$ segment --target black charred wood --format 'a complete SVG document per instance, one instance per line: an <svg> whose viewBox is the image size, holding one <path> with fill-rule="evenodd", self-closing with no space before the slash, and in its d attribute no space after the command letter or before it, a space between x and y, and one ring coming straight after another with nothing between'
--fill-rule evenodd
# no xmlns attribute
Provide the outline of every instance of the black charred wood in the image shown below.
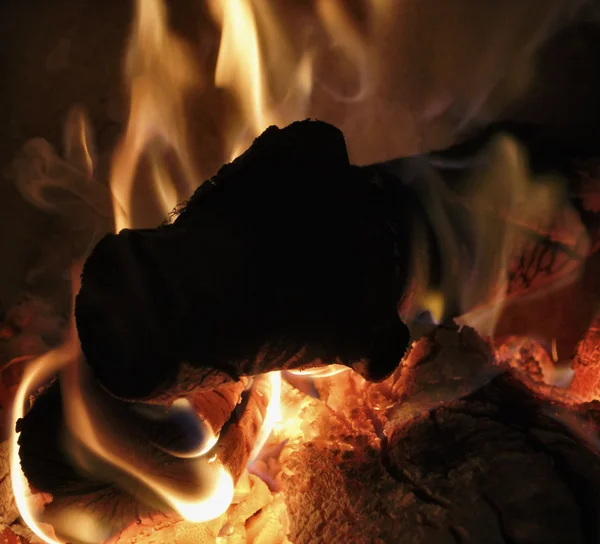
<svg viewBox="0 0 600 544"><path fill-rule="evenodd" d="M82 274L82 286L76 302L76 320L83 351L100 384L113 395L126 399L153 399L182 393L194 387L212 388L241 376L317 364L341 363L352 367L370 380L384 379L397 366L409 342L408 328L398 318L397 307L407 280L408 229L401 215L365 170L350 166L342 132L322 122L303 121L281 129L272 126L241 156L198 189L172 224L149 230L125 230L102 239L89 258Z"/></svg>
<svg viewBox="0 0 600 544"><path fill-rule="evenodd" d="M460 301L462 284L476 264L476 225L467 207L450 195L486 161L486 146L500 132L507 132L527 147L534 174L562 173L574 187L575 162L590 151L543 135L534 127L496 125L470 141L441 152L363 168L350 166L342 133L322 122L302 121L281 129L270 127L246 152L198 189L172 224L145 230L126 230L102 239L86 263L76 307L76 319L83 351L99 382L109 393L124 399L164 402L196 388L211 389L245 376L318 364L345 363L373 382L385 378L396 367L409 341L408 328L398 319L398 304L414 281L444 293L446 320L466 312ZM461 255L441 260L440 238L453 237ZM431 201L444 207L446 231L436 233ZM534 256L545 240L543 235L522 233L532 241L522 247ZM431 179L439 179L448 190L446 197L431 191ZM414 257L419 252L426 278L415 277ZM528 334L531 323L520 323L510 334ZM574 199L573 204L589 228L582 206ZM559 276L560 260L547 274ZM554 329L536 334L557 337ZM498 225L508 219L497 216ZM524 271L510 271L518 277Z"/></svg>

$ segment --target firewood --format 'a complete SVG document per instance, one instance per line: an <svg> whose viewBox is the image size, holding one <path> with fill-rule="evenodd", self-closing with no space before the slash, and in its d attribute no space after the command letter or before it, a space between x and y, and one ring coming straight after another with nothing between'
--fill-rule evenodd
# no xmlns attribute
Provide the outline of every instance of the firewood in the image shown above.
<svg viewBox="0 0 600 544"><path fill-rule="evenodd" d="M408 330L397 316L396 305L405 287L409 236L405 215L392 213L411 194L398 188L398 197L388 199L371 180L371 173L349 165L342 133L326 123L304 121L279 129L272 127L259 137L248 151L199 188L173 223L154 230L127 230L104 238L89 257L83 272L81 289L76 302L76 318L83 351L98 380L108 391L123 399L171 399L194 387L213 388L246 375L317 364L345 363L372 380L383 379L393 371L408 345Z"/></svg>
<svg viewBox="0 0 600 544"><path fill-rule="evenodd" d="M59 386L57 382L36 398L32 408L18 424L21 465L30 484L35 491L48 493L54 498L44 511L44 518L47 522L60 524L62 510L76 512L87 509L96 521L116 534L140 517L147 518L177 520L168 507L139 485L131 485L123 474L97 461L92 472L74 464L72 455L64 450L69 432L65 426ZM222 426L218 443L207 455L212 456L225 467L236 483L244 471L262 425L271 393L269 376L259 376L243 394L240 404L236 402L226 422ZM132 416L131 404L108 397L113 412L102 416L124 421L125 429L135 436L132 449L125 454L135 457L137 468L147 466L150 472L167 473L185 486L185 481L191 474L187 466L188 460L173 457L155 446L160 437L163 444L169 440L156 434L172 432L171 425L162 425L159 429L141 418ZM192 402L192 406L203 406L197 397ZM232 399L240 385L233 383Z"/></svg>
<svg viewBox="0 0 600 544"><path fill-rule="evenodd" d="M102 239L86 263L76 307L77 325L84 352L100 383L116 397L165 403L196 388L210 389L244 376L321 364L344 363L374 382L389 376L408 346L408 330L395 313L398 302L408 300L414 281L426 281L425 288L442 290L446 319L470 310L461 305L461 286L476 268L475 229L469 209L457 194L448 198L436 194L448 215L447 231L440 235L421 195L427 177L441 176L450 191L473 173L462 146L426 157L406 158L392 165L357 168L349 164L342 134L326 123L304 121L282 129L271 127L240 157L199 188L177 214L174 222L156 229L126 230ZM509 264L508 299L497 326L497 336L534 335L555 341L562 358L568 357L592 319L590 290L598 259L590 259L580 241L586 239L587 215L561 209L545 231L521 225L518 251ZM508 127L508 132L531 150L531 167L535 175L557 172L566 175L575 172L574 160L583 154L563 143L540 139L534 129ZM493 127L465 150L484 161L485 145L505 126ZM444 263L439 237L454 236L461 255ZM499 224L520 221L490 208ZM563 319L577 299L577 319L570 324ZM413 269L417 253L422 252L425 271ZM458 258L463 274L452 269ZM572 204L578 210L582 205L575 196ZM537 311L545 303L551 310ZM526 297L534 291L544 294Z"/></svg>

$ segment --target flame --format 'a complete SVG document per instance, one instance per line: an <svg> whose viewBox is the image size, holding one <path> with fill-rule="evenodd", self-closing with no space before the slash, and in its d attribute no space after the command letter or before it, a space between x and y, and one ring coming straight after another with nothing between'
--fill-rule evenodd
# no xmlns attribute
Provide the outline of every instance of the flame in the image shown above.
<svg viewBox="0 0 600 544"><path fill-rule="evenodd" d="M166 6L162 0L136 0L135 23L126 56L126 79L130 87L130 105L129 118L125 134L114 154L110 180L115 212L115 231L132 226L132 189L139 163L144 153L148 154L152 165L154 184L165 215L177 204L180 196L171 177L166 174L163 151L168 147L175 152L187 183L186 196L198 183L198 174L188 147L184 100L188 92L200 83L192 53L185 42L168 29Z"/></svg>
<svg viewBox="0 0 600 544"><path fill-rule="evenodd" d="M192 468L196 479L204 485L203 493L198 496L181 491L166 477L155 476L140 468L119 449L123 441L112 435L103 421L102 414L94 413L89 395L84 395L85 388L82 381L83 359L73 315L69 324L68 333L62 345L33 361L27 369L16 394L12 417L12 425L15 430L18 421L26 414L26 403L33 391L59 371L61 372L61 382L67 427L86 449L98 458L132 477L152 491L188 521L199 522L211 520L222 514L229 506L233 498L234 489L232 477L219 462L201 456L208 452L214 444L212 440L194 457ZM40 539L49 544L58 544L62 541L57 539L51 527L37 521L35 498L30 492L20 464L18 439L21 434L15 431L11 438L11 453L10 458L12 486L17 507L23 520ZM81 266L77 264L72 270L73 296L79 291ZM270 406L270 413L275 409Z"/></svg>
<svg viewBox="0 0 600 544"><path fill-rule="evenodd" d="M14 403L11 424L15 430L18 420L25 416L27 402L31 393L45 381L50 378L61 368L76 356L73 352L73 347L69 342L60 347L47 353L34 361L28 367L18 388ZM35 513L37 509L26 478L21 468L18 442L20 433L15 431L12 435L11 440L10 468L12 488L16 504L21 517L26 524L40 539L49 544L60 544L61 541L57 540L51 528L37 521Z"/></svg>
<svg viewBox="0 0 600 544"><path fill-rule="evenodd" d="M165 0L135 0L135 20L126 55L125 75L129 90L129 116L125 133L114 154L110 174L116 231L133 226L134 184L142 160L149 166L151 183L148 188L166 213L191 192L201 179L191 153L185 109L186 95L201 83L190 47L168 28ZM442 256L450 272L439 290L422 288L414 298L413 305L429 310L434 320L441 322L452 296L459 300L464 322L473 325L483 334L492 334L506 296L507 266L515 245L515 229L508 225L497 231L497 224L489 221L489 208L499 206L513 216L546 224L556 208L558 197L550 184L533 184L524 166L521 151L510 140L502 139L489 172L479 176L466 204L475 210L476 254L471 271L453 261L460 253L457 240L448 234L452 230L444 204L439 204L441 191L426 195L430 217L441 240ZM315 51L291 43L277 14L277 5L266 0L208 0L210 12L222 31L214 78L215 85L230 92L239 111L226 138L225 155L234 160L253 138L273 123L281 125L307 116L315 84L314 63ZM168 479L148 472L122 452L124 441L108 428L85 393L85 369L73 318L64 344L31 363L16 394L12 424L25 415L27 401L34 389L57 372L61 371L67 425L71 433L90 453L145 485L187 520L199 522L217 518L230 504L234 494L232 478L215 457L205 458L218 439L215 434L197 450L184 454L162 451L190 462L198 479L208 484L205 495L189 496ZM389 20L398 3L393 0L367 0L368 23L365 28L359 27L341 0L317 0L315 29L326 35L334 48L342 51L360 77L355 92L345 95L322 81L318 81L338 102L359 102L371 97L384 112L389 104L382 97L382 67L380 58L390 36ZM16 502L24 522L46 543L60 543L50 528L36 521L36 509L20 466L17 431L11 436L11 476ZM69 123L66 153L89 179L95 172L85 117L77 111ZM271 390L265 417L249 461L255 460L281 416L281 372L269 374ZM324 378L349 370L345 367L332 367L292 372L297 375ZM179 187L166 152L171 151L176 158L185 187ZM485 308L472 308L482 297L490 302ZM86 517L81 530L90 530L92 521ZM421 261L414 266L426 276L426 267ZM381 116L368 116L375 125ZM74 294L78 288L76 277L73 282ZM190 408L182 398L181 407ZM392 142L398 138L385 134Z"/></svg>
<svg viewBox="0 0 600 544"><path fill-rule="evenodd" d="M348 367L341 365L334 364L324 367L320 367L307 369L293 370L287 371L291 374L298 376L304 376L314 378L325 378L335 376L351 369Z"/></svg>
<svg viewBox="0 0 600 544"><path fill-rule="evenodd" d="M62 370L61 379L67 426L74 436L93 454L103 461L124 472L151 490L168 504L186 520L194 522L208 521L221 515L229 506L233 497L233 479L220 463L197 458L192 466L196 479L209 487L199 496L188 497L189 493L182 492L168 477L155 476L142 468L132 459L123 454L121 446L124 441L113 435L98 413L93 412L88 398L84 398L85 388L82 383L82 361L80 357L76 363Z"/></svg>
<svg viewBox="0 0 600 544"><path fill-rule="evenodd" d="M557 342L555 337L553 337L551 341L551 354L553 362L558 362L559 360L557 345Z"/></svg>
<svg viewBox="0 0 600 544"><path fill-rule="evenodd" d="M236 97L244 119L253 135L258 134L271 123L267 106L268 100L255 16L251 0L212 0L210 4L214 16L222 24L222 34L215 74L215 82L217 86L231 90ZM241 150L233 143L233 159Z"/></svg>
<svg viewBox="0 0 600 544"><path fill-rule="evenodd" d="M437 322L442 320L447 312L461 315L459 322L475 328L482 336L493 337L499 318L508 301L509 269L523 254L526 249L530 233L549 232L559 216L565 216L570 205L566 198L562 180L555 177L534 177L529 171L525 151L513 137L502 135L491 142L485 152L485 159L471 165L473 174L456 192L445 184L437 171L422 163L417 166L423 182L413 185L420 194L429 223L433 228L441 260L442 276L438 286L432 289L430 282L429 258L432 249L418 224L414 230L416 252L413 258L411 277L419 279L402 305L400 314L407 322L415 322L423 311L428 310ZM556 281L549 289L560 286ZM571 274L566 281L575 279Z"/></svg>
<svg viewBox="0 0 600 544"><path fill-rule="evenodd" d="M253 450L249 458L249 464L257 457L268 439L277 422L281 420L281 380L282 382L281 372L277 371L268 374L271 389L269 402L266 409L262 425L257 437Z"/></svg>
<svg viewBox="0 0 600 544"><path fill-rule="evenodd" d="M483 335L492 336L506 297L508 282L508 267L514 257L522 252L522 246L518 240L521 225L532 226L546 230L555 219L557 212L563 204L560 181L556 179L534 179L529 172L524 151L511 137L502 137L492 144L490 160L484 172L473 181L470 206L475 214L474 226L476 254L474 268L477 272L469 277L461 297L462 307L468 311L483 300L490 301L485 312L478 312L472 317L468 314L463 317L464 322L473 326ZM490 220L490 212L500 215Z"/></svg>
<svg viewBox="0 0 600 544"><path fill-rule="evenodd" d="M340 101L349 101L356 102L364 99L368 95L373 78L370 62L371 58L369 54L371 49L349 14L342 2L327 0L320 0L315 7L320 20L333 46L339 48L349 60L354 68L358 73L360 80L357 86L357 91L349 97L342 96L339 92L329 86L325 86L330 94ZM371 2L370 7L377 2Z"/></svg>
<svg viewBox="0 0 600 544"><path fill-rule="evenodd" d="M283 125L306 116L310 96L313 86L311 50L307 50L298 55L290 44L272 4L263 0L210 0L209 5L214 19L221 26L221 38L214 79L216 87L228 90L235 99L241 114L227 135L226 154L232 161L257 136L271 125Z"/></svg>
<svg viewBox="0 0 600 544"><path fill-rule="evenodd" d="M165 215L181 198L165 157L166 148L174 151L187 184L186 195L197 183L198 176L188 147L184 97L198 82L192 55L185 43L168 29L165 3L161 0L137 0L134 26L127 52L125 74L130 90L130 110L126 131L114 154L110 175L116 231L133 226L133 187L140 162L144 157L150 167L152 193L159 199ZM118 469L151 490L188 521L199 522L214 519L227 509L233 498L234 488L231 476L215 458L205 458L219 438L214 434L196 451L179 454L164 452L190 461L198 480L204 484L204 494L189 497L167 478L155 475L140 467L122 451L125 442L106 426L91 396L86 394L85 369L73 316L65 343L31 364L17 392L13 414L13 423L25 415L25 403L36 386L60 370L66 424L73 437L90 453L107 464ZM284 117L272 115L269 105L271 99L264 80L254 6L246 0L233 0L222 7L223 37L216 74L217 83L236 91L248 133L254 137L269 124ZM59 543L52 529L36 520L36 511L20 466L18 440L19 432L12 435L11 461L13 489L22 518L40 538L49 543ZM67 153L90 178L95 173L86 117L76 110L68 124ZM271 393L264 421L250 459L258 455L280 415L281 374L273 372L269 377ZM310 64L304 58L294 65L294 86L303 98L310 90ZM270 30L271 40L281 39L272 15L262 10L259 18ZM243 140L239 138L231 142L231 156L237 155L235 146ZM74 273L73 294L79 289L78 273ZM218 3L213 3L213 12L218 13Z"/></svg>
<svg viewBox="0 0 600 544"><path fill-rule="evenodd" d="M37 521L35 513L37 509L26 478L21 468L18 442L20 433L16 431L18 421L25 416L27 411L26 406L31 394L58 371L71 364L79 357L80 351L74 318L72 315L65 340L61 345L31 362L26 369L21 382L17 390L13 406L11 423L14 430L11 437L10 460L10 468L12 488L18 510L23 520L27 525L40 539L49 544L60 544L51 528ZM82 264L77 262L72 268L72 282L74 295L79 289Z"/></svg>

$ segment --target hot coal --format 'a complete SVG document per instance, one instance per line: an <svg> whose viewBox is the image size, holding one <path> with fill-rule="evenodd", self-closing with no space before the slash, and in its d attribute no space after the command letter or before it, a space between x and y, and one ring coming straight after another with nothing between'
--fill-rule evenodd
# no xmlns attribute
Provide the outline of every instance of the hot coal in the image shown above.
<svg viewBox="0 0 600 544"><path fill-rule="evenodd" d="M321 542L341 543L350 541L423 544L456 542L533 544L598 543L600 532L597 510L600 505L600 457L568 427L553 417L557 407L537 397L509 375L497 377L477 391L434 408L388 423L385 434L378 432L377 414L362 407L366 395L349 390L345 398L347 415L338 413L329 418L325 409L317 420L319 434L292 454L287 462L283 485L290 522L289 540L298 544Z"/></svg>

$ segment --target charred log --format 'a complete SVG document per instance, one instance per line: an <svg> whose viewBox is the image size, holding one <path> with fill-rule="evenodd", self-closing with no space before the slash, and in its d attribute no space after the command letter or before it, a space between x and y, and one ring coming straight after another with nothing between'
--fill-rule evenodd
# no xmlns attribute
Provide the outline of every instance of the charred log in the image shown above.
<svg viewBox="0 0 600 544"><path fill-rule="evenodd" d="M341 132L324 123L305 121L283 129L269 128L247 152L198 189L173 222L151 230L126 230L101 240L85 265L75 315L83 350L99 382L112 394L124 399L167 402L197 387L206 391L244 376L321 364L340 363L352 367L369 380L381 380L392 372L408 345L408 330L398 318L396 306L410 291L412 282L421 280L413 262L417 251L424 254L427 287L443 292L447 319L467 311L459 302L464 275L452 272L458 259L462 271L476 269L474 226L464 204L456 194L442 204L461 255L442 261L439 237L450 234L437 232L422 193L426 177L440 177L450 190L487 158L483 150L491 137L484 135L466 150L475 155L465 162L461 148L442 154L404 159L392 165L358 168L350 166ZM525 225L521 230L522 254L517 255L509 270L509 300L498 324L498 336L530 335L556 341L561 357L568 357L593 317L590 280L597 268L578 243L586 239L587 215L572 234L558 217L549 231L538 232ZM554 164L532 132L517 130L514 135L531 145L536 173L568 170L571 148L553 144ZM585 310L577 309L577 323L564 322L575 301L584 301ZM544 291L543 304L523 296L537 290ZM520 219L498 216L499 224ZM546 304L553 310L536 311Z"/></svg>
<svg viewBox="0 0 600 544"><path fill-rule="evenodd" d="M153 230L126 230L102 239L86 263L76 304L76 318L83 350L100 383L115 396L131 399L171 397L193 387L212 388L242 376L315 364L342 363L353 367L369 379L383 379L393 371L408 345L408 330L397 316L396 305L404 289L407 275L408 231L403 213L392 213L397 205L410 209L408 202L389 201L363 170L350 166L342 134L334 127L316 121L297 122L284 129L270 128L246 152L198 189L173 224Z"/></svg>

